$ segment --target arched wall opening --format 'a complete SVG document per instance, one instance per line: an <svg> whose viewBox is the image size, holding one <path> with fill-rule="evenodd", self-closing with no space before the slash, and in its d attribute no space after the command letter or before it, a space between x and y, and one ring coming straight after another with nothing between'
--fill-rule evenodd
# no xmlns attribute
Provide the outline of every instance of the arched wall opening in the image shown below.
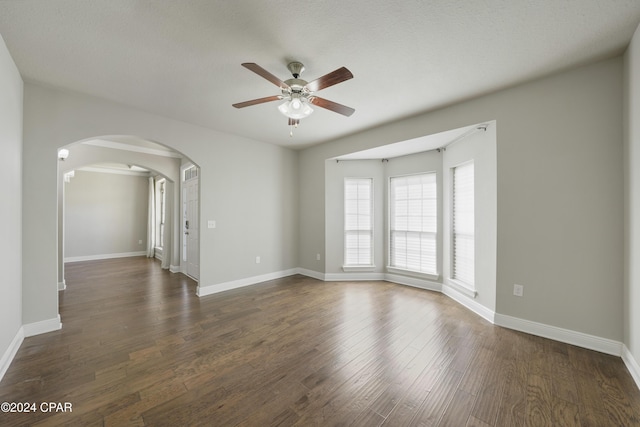
<svg viewBox="0 0 640 427"><path fill-rule="evenodd" d="M197 165L189 158L169 147L138 137L117 135L85 139L59 148L67 151L67 158L58 160L58 290L65 289L64 262L142 255L160 258L163 267L175 273L182 271L180 248L182 243L181 172L184 165ZM161 181L164 195L162 206L167 215L158 216L154 211L161 203L154 198L160 195L158 186ZM70 202L65 195L65 186L74 186L74 196ZM72 227L65 219L69 205L73 208L70 212L74 218ZM161 225L154 222L156 217L166 219ZM157 238L156 231L162 232L161 243ZM120 202L110 204L109 197ZM72 245L72 251L67 251L67 243ZM98 186L93 190L86 185ZM113 191L119 194L109 196ZM105 194L94 194L101 191Z"/></svg>
<svg viewBox="0 0 640 427"><path fill-rule="evenodd" d="M58 305L58 244L57 185L59 164L73 161L71 155L63 162L57 160L57 151L64 146L74 147L97 136L132 135L172 148L198 167L200 185L198 210L200 237L198 243L200 259L207 261L199 264L198 295L206 295L248 282L256 283L264 278L288 274L299 265L299 184L298 152L286 148L229 134L146 112L98 98L28 83L24 92L24 111L22 219L22 320L26 337L61 329ZM256 256L261 256L261 263L255 263ZM131 151L130 158L140 154Z"/></svg>

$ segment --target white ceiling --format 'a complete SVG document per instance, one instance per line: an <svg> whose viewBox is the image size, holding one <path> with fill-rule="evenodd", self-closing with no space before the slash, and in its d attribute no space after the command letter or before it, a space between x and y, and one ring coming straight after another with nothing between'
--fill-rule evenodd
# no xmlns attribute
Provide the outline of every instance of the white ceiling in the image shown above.
<svg viewBox="0 0 640 427"><path fill-rule="evenodd" d="M330 160L371 160L388 159L442 148L469 135L474 132L488 127L491 123L484 123L480 124L450 130L431 135L427 135L409 140L397 142L336 157Z"/></svg>
<svg viewBox="0 0 640 427"><path fill-rule="evenodd" d="M352 0L348 1L226 0L0 0L0 32L25 80L94 95L160 115L283 146L301 148L440 107L547 74L622 53L640 20L640 0L467 0ZM289 78L286 64L293 59L305 63L306 71L302 77L309 81L345 65L355 78L319 92L320 96L357 109L350 118L319 108L303 122L290 139L285 117L278 112L276 102L239 109L232 108L233 103L279 94L277 87L239 65L244 62L255 62L283 80Z"/></svg>

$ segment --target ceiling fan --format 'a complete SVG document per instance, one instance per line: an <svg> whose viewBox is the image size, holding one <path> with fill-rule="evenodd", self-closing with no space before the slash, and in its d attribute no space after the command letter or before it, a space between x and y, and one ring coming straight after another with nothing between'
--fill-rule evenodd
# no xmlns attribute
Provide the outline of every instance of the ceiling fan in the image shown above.
<svg viewBox="0 0 640 427"><path fill-rule="evenodd" d="M346 68L342 67L315 80L308 82L299 77L305 69L303 64L299 62L290 62L287 67L294 78L283 81L255 63L246 63L240 64L281 88L281 94L233 104L234 108L241 108L273 101L285 100L278 108L281 113L288 117L288 124L291 128L290 136L292 136L292 129L299 124L300 119L307 117L314 111L310 104L350 117L355 112L353 108L316 96L315 92L353 78L353 74Z"/></svg>

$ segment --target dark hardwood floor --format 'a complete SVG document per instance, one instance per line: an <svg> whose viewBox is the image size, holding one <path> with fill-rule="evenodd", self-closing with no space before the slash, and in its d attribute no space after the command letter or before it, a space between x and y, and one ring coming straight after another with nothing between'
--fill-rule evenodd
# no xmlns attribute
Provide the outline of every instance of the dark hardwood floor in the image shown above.
<svg viewBox="0 0 640 427"><path fill-rule="evenodd" d="M195 296L195 283L184 276L161 270L158 263L143 257L67 264L66 271L67 290L59 293L63 330L26 338L0 385L0 402L31 402L39 405L35 413L0 413L0 426L42 425L113 426L291 426L405 426L631 426L640 425L640 393L620 358L493 326L441 294L383 282L321 282L307 277L294 276L202 298ZM73 412L42 412L41 402L70 403Z"/></svg>

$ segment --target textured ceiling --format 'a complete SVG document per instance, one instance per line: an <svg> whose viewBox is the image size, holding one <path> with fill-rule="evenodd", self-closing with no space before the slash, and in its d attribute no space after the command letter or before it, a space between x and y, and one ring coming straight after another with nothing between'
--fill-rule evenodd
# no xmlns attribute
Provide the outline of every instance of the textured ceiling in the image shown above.
<svg viewBox="0 0 640 427"><path fill-rule="evenodd" d="M295 148L308 146L446 105L570 67L619 54L625 49L640 20L640 0L484 0L462 1L438 0L353 0L349 1L219 0L0 0L0 31L24 79L101 97L157 114L262 141ZM277 87L239 65L244 62L255 62L283 80L289 78L286 64L293 59L305 63L305 79L309 81L345 65L355 78L319 92L320 96L357 109L349 118L318 108L289 138L286 118L278 112L276 102L239 109L232 108L233 103L279 94Z"/></svg>

